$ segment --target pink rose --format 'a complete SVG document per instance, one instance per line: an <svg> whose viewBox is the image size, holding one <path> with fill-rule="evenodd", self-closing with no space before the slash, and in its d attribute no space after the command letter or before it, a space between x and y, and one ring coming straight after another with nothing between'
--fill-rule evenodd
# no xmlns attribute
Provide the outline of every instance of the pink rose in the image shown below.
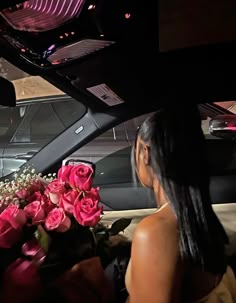
<svg viewBox="0 0 236 303"><path fill-rule="evenodd" d="M71 170L69 180L70 186L73 188L78 189L82 191L86 191L90 190L92 185L93 179L92 180L93 175L93 171L92 167L82 164L78 164L80 165L74 166Z"/></svg>
<svg viewBox="0 0 236 303"><path fill-rule="evenodd" d="M103 207L99 207L99 201L96 196L96 195L89 193L86 196L79 201L76 201L74 205L74 210L73 215L80 225L85 226L89 226L91 227L96 225L100 220L101 215L103 210Z"/></svg>
<svg viewBox="0 0 236 303"><path fill-rule="evenodd" d="M30 202L37 201L41 201L42 197L42 196L41 192L37 191L38 192L35 192L27 198L27 201Z"/></svg>
<svg viewBox="0 0 236 303"><path fill-rule="evenodd" d="M47 230L54 230L58 232L65 232L70 228L71 224L70 218L66 216L64 210L61 208L54 208L48 215L45 222L45 226Z"/></svg>
<svg viewBox="0 0 236 303"><path fill-rule="evenodd" d="M23 226L26 222L26 217L24 211L20 209L19 208L17 205L11 204L0 214L0 218L1 218L5 220L9 221L14 228L18 228L19 226Z"/></svg>
<svg viewBox="0 0 236 303"><path fill-rule="evenodd" d="M71 165L67 165L63 166L59 169L58 174L58 178L59 182L64 183L69 183L69 178L71 170L74 167Z"/></svg>
<svg viewBox="0 0 236 303"><path fill-rule="evenodd" d="M74 204L76 200L80 194L80 193L74 190L71 190L61 195L59 203L59 206L65 210L65 212L69 214L73 214L74 206Z"/></svg>
<svg viewBox="0 0 236 303"><path fill-rule="evenodd" d="M25 199L28 195L28 191L24 189L22 189L16 192L15 193L17 197L21 199Z"/></svg>
<svg viewBox="0 0 236 303"><path fill-rule="evenodd" d="M22 231L23 226L26 222L26 216L23 210L19 209L16 205L10 204L0 215L0 247L3 248L11 248L20 239Z"/></svg>
<svg viewBox="0 0 236 303"><path fill-rule="evenodd" d="M50 199L45 195L42 195L41 201L42 203L42 208L44 209L46 216L54 207L55 209L56 205L52 203Z"/></svg>
<svg viewBox="0 0 236 303"><path fill-rule="evenodd" d="M45 217L45 212L40 201L34 201L27 205L24 209L25 212L27 217L28 218L32 220L32 224L35 225L36 225L44 221Z"/></svg>
<svg viewBox="0 0 236 303"><path fill-rule="evenodd" d="M48 193L49 197L53 204L57 204L59 203L60 195L65 192L65 188L57 179L53 181L49 183L49 184L46 191Z"/></svg>
<svg viewBox="0 0 236 303"><path fill-rule="evenodd" d="M100 198L99 192L100 188L98 187L96 188L91 188L90 192L86 193L87 194L85 195L93 198L93 200L98 200L98 201L102 200Z"/></svg>

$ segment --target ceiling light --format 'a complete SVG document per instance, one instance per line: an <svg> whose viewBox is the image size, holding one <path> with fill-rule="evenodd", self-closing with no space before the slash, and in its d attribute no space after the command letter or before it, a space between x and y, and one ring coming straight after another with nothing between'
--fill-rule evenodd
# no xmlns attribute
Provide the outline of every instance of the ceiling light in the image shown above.
<svg viewBox="0 0 236 303"><path fill-rule="evenodd" d="M34 32L47 31L57 27L74 18L78 17L83 7L85 0L28 0L16 6L5 9L0 13L11 26L15 29L23 31L30 31Z"/></svg>
<svg viewBox="0 0 236 303"><path fill-rule="evenodd" d="M95 40L93 39L86 39L81 41L68 45L57 50L47 58L48 61L55 65L56 64L63 63L63 62L75 59L80 58L95 52L107 47L115 43L114 41Z"/></svg>

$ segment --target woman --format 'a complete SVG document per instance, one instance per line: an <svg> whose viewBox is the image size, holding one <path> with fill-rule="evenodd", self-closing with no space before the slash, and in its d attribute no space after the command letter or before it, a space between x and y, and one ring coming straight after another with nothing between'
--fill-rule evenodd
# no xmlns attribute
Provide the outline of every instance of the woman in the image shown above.
<svg viewBox="0 0 236 303"><path fill-rule="evenodd" d="M236 302L236 282L231 268L227 267L224 247L227 242L227 237L223 228L216 216L211 206L209 190L209 180L205 141L201 126L201 120L197 107L180 107L163 109L153 115L144 122L138 131L133 153L133 165L139 180L143 186L154 190L158 211L143 220L136 228L133 239L131 257L126 276L126 284L129 295L127 302L132 303L183 303L187 302L216 303L224 302L229 303Z"/></svg>

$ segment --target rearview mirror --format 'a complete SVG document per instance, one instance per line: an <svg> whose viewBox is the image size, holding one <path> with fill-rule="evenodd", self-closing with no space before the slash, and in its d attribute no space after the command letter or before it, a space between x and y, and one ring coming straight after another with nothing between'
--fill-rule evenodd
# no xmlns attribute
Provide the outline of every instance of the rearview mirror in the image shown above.
<svg viewBox="0 0 236 303"><path fill-rule="evenodd" d="M4 78L0 77L0 104L1 106L14 107L16 106L16 97L14 85L11 82Z"/></svg>
<svg viewBox="0 0 236 303"><path fill-rule="evenodd" d="M235 139L236 137L236 115L218 115L211 120L209 124L209 130L211 135L221 138L231 139Z"/></svg>

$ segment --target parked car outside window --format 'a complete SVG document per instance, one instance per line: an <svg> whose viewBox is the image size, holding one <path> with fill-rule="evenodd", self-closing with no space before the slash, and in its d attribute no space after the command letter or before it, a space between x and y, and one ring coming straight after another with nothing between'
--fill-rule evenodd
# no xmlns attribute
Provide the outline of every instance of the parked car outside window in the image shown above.
<svg viewBox="0 0 236 303"><path fill-rule="evenodd" d="M17 107L13 108L0 108L0 177L5 176L17 170L21 165L25 163L34 155L46 145L76 121L80 119L86 112L86 107L79 102L67 96L56 96L54 97L28 100L24 102L18 102Z"/></svg>

